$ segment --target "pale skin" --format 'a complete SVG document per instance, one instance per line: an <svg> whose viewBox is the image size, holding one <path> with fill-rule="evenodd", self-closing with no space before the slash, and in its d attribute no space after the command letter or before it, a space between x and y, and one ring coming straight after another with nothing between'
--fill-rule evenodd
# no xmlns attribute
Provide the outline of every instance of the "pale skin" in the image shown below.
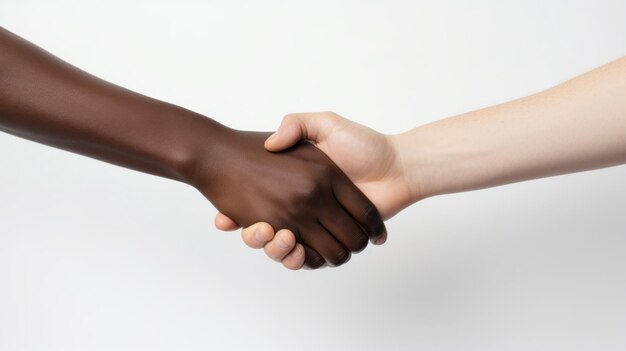
<svg viewBox="0 0 626 351"><path fill-rule="evenodd" d="M432 196L474 190L545 177L613 166L626 163L626 56L557 86L533 95L498 105L440 120L397 135L385 135L351 121L331 112L290 114L286 116L277 132L264 143L268 151L280 151L294 144L301 139L309 139L332 159L377 207L383 218L387 219L414 203ZM263 248L269 257L294 270L302 268L304 260L304 251L291 232L283 229L276 232L268 223L258 223L242 230L243 241L252 248ZM227 217L220 213L215 220L216 228L223 230L235 230L239 227ZM377 240L376 244L384 244L385 237Z"/></svg>

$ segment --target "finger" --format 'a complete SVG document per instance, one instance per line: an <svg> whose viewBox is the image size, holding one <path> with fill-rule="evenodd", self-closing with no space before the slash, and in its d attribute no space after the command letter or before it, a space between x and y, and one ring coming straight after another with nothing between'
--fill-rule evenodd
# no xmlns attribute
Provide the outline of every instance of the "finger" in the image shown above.
<svg viewBox="0 0 626 351"><path fill-rule="evenodd" d="M368 236L352 216L350 216L340 204L336 203L336 208L331 208L328 212L333 214L319 219L321 223L327 231L331 233L344 247L353 252L360 252L368 245Z"/></svg>
<svg viewBox="0 0 626 351"><path fill-rule="evenodd" d="M387 240L387 233L385 233L377 239L376 240L374 243L374 245L380 245L384 244Z"/></svg>
<svg viewBox="0 0 626 351"><path fill-rule="evenodd" d="M302 139L308 139L317 142L322 141L328 133L332 130L335 120L342 117L330 112L315 112L311 113L301 113L289 114L284 117L278 130L266 140L265 145L266 149L270 151L281 151L294 145Z"/></svg>
<svg viewBox="0 0 626 351"><path fill-rule="evenodd" d="M386 228L381 216L375 206L345 175L336 179L333 183L333 190L337 199L341 204L361 226L367 234L372 242L379 240L386 232Z"/></svg>
<svg viewBox="0 0 626 351"><path fill-rule="evenodd" d="M219 212L218 212L216 216L215 217L214 223L217 229L218 229L222 231L233 231L240 228L240 226L231 219L225 215Z"/></svg>
<svg viewBox="0 0 626 351"><path fill-rule="evenodd" d="M296 239L293 233L286 229L280 229L276 234L273 239L264 246L264 250L267 256L271 258L276 261L281 261L292 251L293 251L296 245Z"/></svg>
<svg viewBox="0 0 626 351"><path fill-rule="evenodd" d="M326 264L326 262L322 256L316 251L312 248L305 244L302 244L305 252L305 258L304 269L318 269L324 267Z"/></svg>
<svg viewBox="0 0 626 351"><path fill-rule="evenodd" d="M300 231L300 234L304 243L321 255L324 260L330 266L339 266L345 263L350 259L351 253L338 242L321 224L318 224L307 227ZM306 251L307 263L309 259L309 251Z"/></svg>
<svg viewBox="0 0 626 351"><path fill-rule="evenodd" d="M242 239L246 245L252 248L258 249L262 248L270 241L274 238L274 230L268 223L260 222L253 225L242 230Z"/></svg>
<svg viewBox="0 0 626 351"><path fill-rule="evenodd" d="M305 260L305 251L303 245L298 243L292 251L282 260L282 264L287 268L293 270L298 270L302 268L304 264Z"/></svg>

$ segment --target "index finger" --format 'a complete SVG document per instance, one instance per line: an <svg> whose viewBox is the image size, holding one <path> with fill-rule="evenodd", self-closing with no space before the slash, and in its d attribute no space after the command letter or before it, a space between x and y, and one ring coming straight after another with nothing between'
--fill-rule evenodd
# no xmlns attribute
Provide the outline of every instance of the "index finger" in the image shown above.
<svg viewBox="0 0 626 351"><path fill-rule="evenodd" d="M347 177L344 175L334 180L332 186L335 197L339 202L364 230L372 242L374 242L386 234L386 228L381 216L376 207Z"/></svg>

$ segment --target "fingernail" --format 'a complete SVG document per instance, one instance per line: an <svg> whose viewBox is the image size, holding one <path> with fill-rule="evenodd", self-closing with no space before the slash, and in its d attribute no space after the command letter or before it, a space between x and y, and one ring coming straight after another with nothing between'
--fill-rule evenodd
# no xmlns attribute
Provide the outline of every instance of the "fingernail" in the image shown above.
<svg viewBox="0 0 626 351"><path fill-rule="evenodd" d="M286 242L285 237L286 234L283 232L282 231L279 235L278 240L279 238L278 243L281 248L287 248L290 246L289 243Z"/></svg>
<svg viewBox="0 0 626 351"><path fill-rule="evenodd" d="M292 252L293 257L298 257L302 256L303 252L303 250L299 245L295 245L297 246L294 248L293 254Z"/></svg>
<svg viewBox="0 0 626 351"><path fill-rule="evenodd" d="M379 237L379 238L375 240L374 244L376 245L380 245L384 243L386 241L386 237L384 236L383 236Z"/></svg>

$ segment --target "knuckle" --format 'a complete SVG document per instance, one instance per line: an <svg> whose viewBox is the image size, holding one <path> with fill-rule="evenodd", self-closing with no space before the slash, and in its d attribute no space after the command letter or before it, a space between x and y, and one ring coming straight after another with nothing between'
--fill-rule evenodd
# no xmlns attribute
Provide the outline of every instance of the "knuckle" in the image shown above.
<svg viewBox="0 0 626 351"><path fill-rule="evenodd" d="M320 256L316 255L312 256L313 255L307 255L307 257L305 261L305 266L308 268L312 269L316 269L321 267L325 264L325 260Z"/></svg>
<svg viewBox="0 0 626 351"><path fill-rule="evenodd" d="M280 243L283 248L292 249L296 244L296 240L294 235L286 231L282 231L279 235L278 239Z"/></svg>
<svg viewBox="0 0 626 351"><path fill-rule="evenodd" d="M327 199L330 192L330 186L325 181L321 180L313 180L304 182L300 185L296 195L294 196L296 201L293 203L301 205L300 206L294 206L293 210L302 210L301 206L304 203L309 203L315 200Z"/></svg>
<svg viewBox="0 0 626 351"><path fill-rule="evenodd" d="M355 253L363 250L367 246L369 238L353 221L352 219L345 216L338 216L335 219L335 224L336 228L343 228L344 236L346 243L343 244L351 251Z"/></svg>
<svg viewBox="0 0 626 351"><path fill-rule="evenodd" d="M337 267L342 265L349 261L351 254L348 250L341 249L336 252L333 255L330 259L332 260L330 262L333 266Z"/></svg>
<svg viewBox="0 0 626 351"><path fill-rule="evenodd" d="M301 188L301 196L307 198L313 196L318 193L318 192L322 186L322 182L311 179L311 180L304 183Z"/></svg>
<svg viewBox="0 0 626 351"><path fill-rule="evenodd" d="M368 244L368 239L366 236L362 235L358 235L354 243L350 248L352 252L356 253L360 252L366 248Z"/></svg>
<svg viewBox="0 0 626 351"><path fill-rule="evenodd" d="M368 223L376 219L378 215L378 213L376 209L373 204L369 203L368 203L363 207L362 211L362 215L365 220L369 222Z"/></svg>
<svg viewBox="0 0 626 351"><path fill-rule="evenodd" d="M372 203L367 203L364 207L362 211L362 215L367 226L366 231L372 235L378 235L383 230L381 226L382 220L377 209Z"/></svg>
<svg viewBox="0 0 626 351"><path fill-rule="evenodd" d="M293 122L297 120L299 118L300 114L298 113L288 113L290 114L286 114L283 118L283 122Z"/></svg>

